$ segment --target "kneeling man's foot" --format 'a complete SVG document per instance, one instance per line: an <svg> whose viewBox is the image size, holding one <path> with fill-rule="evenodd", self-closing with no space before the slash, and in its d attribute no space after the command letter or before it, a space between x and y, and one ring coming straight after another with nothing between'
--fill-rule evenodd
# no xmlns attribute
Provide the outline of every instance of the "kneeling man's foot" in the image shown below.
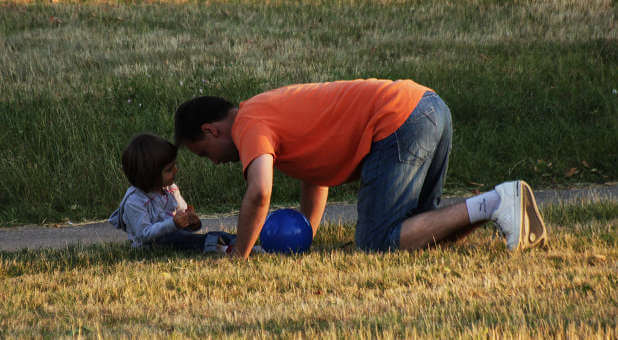
<svg viewBox="0 0 618 340"><path fill-rule="evenodd" d="M541 215L538 209L533 192L529 185L523 181L504 182L494 188L499 195L501 200L499 205L492 215L492 220L496 222L500 231L506 237L507 247L510 250L522 250L542 245L547 245L548 239L547 231Z"/></svg>

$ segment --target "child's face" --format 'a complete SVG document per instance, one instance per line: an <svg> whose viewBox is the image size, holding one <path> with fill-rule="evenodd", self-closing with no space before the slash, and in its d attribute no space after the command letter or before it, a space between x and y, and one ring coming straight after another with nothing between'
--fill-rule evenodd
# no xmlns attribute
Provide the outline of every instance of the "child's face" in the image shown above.
<svg viewBox="0 0 618 340"><path fill-rule="evenodd" d="M168 186L174 183L175 179L175 176L178 170L176 163L176 160L172 162L165 165L161 173L162 181L162 186Z"/></svg>

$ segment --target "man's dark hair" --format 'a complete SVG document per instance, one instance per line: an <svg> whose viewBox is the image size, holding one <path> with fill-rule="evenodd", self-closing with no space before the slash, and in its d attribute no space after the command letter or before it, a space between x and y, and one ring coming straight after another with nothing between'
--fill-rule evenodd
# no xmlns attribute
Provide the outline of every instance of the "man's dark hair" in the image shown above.
<svg viewBox="0 0 618 340"><path fill-rule="evenodd" d="M176 111L175 116L175 144L179 146L186 142L192 142L200 140L203 136L201 128L202 124L216 122L224 119L227 115L229 111L235 106L223 98L210 96L203 96L194 98L181 104Z"/></svg>
<svg viewBox="0 0 618 340"><path fill-rule="evenodd" d="M146 192L158 186L162 186L162 178L161 173L164 167L175 160L177 156L177 147L168 141L158 136L150 134L139 134L132 138L130 142L123 152L122 157L122 168L127 178L132 185Z"/></svg>

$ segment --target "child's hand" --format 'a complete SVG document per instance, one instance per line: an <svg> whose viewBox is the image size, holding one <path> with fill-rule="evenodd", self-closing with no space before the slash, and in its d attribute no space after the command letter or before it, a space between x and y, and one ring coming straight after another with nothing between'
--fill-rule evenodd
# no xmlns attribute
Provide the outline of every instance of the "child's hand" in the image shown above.
<svg viewBox="0 0 618 340"><path fill-rule="evenodd" d="M183 212L178 212L174 215L173 220L175 224L178 229L184 229L188 227L191 223L190 219L190 215L187 210Z"/></svg>
<svg viewBox="0 0 618 340"><path fill-rule="evenodd" d="M194 207L190 204L185 212L189 217L189 221L190 223L187 228L188 230L195 231L199 230L202 226L201 221L195 212Z"/></svg>
<svg viewBox="0 0 618 340"><path fill-rule="evenodd" d="M181 212L177 212L174 217L175 226L179 229L185 229L191 231L198 231L201 227L201 221L197 215L196 215L193 207L189 206L185 211Z"/></svg>

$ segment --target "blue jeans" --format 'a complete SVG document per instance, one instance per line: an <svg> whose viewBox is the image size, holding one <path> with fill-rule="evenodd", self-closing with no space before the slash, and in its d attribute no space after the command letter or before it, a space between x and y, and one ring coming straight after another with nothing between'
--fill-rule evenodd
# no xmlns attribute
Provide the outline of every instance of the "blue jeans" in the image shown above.
<svg viewBox="0 0 618 340"><path fill-rule="evenodd" d="M402 222L409 217L429 210L436 209L439 205L447 169L452 137L451 111L435 92L426 92L416 107L401 127L388 137L372 144L370 153L363 160L361 171L361 183L358 198L358 220L355 235L356 245L363 250L372 251L386 251L398 249Z"/></svg>
<svg viewBox="0 0 618 340"><path fill-rule="evenodd" d="M220 231L214 231L202 234L200 233L194 233L182 230L178 230L171 233L161 236L149 244L154 245L168 247L178 250L185 250L203 252L205 249L205 243L207 236L214 235L222 239L225 244L234 244L237 236L235 235Z"/></svg>

